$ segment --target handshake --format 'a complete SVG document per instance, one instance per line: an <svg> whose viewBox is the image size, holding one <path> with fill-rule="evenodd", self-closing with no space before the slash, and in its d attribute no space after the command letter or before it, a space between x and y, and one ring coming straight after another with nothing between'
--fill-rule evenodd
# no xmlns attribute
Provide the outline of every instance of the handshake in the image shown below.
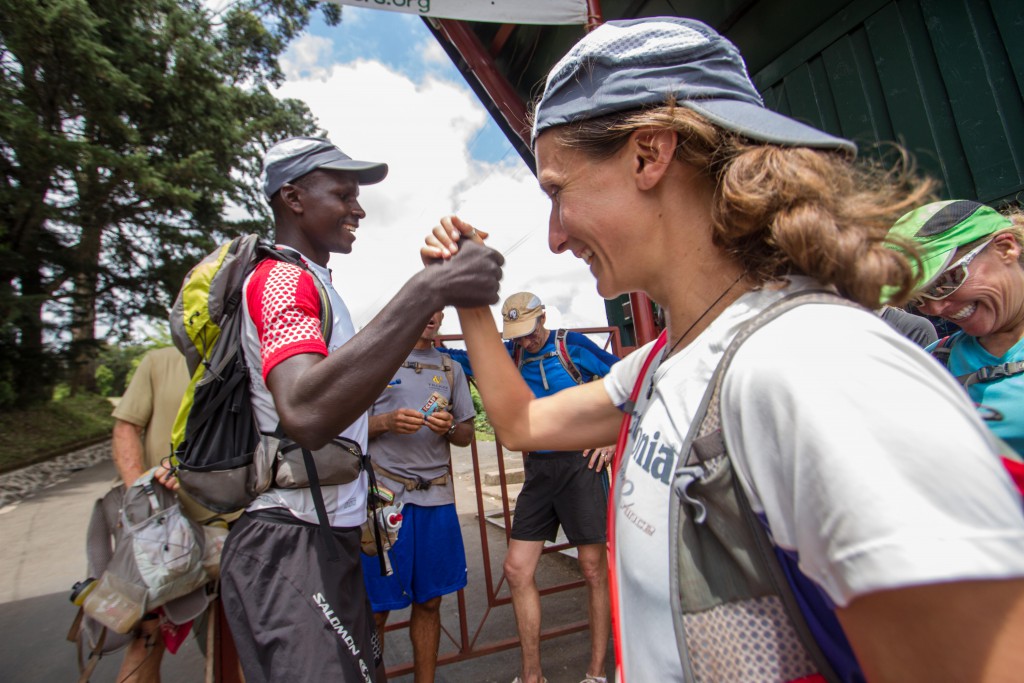
<svg viewBox="0 0 1024 683"><path fill-rule="evenodd" d="M450 305L461 308L470 308L490 305L499 302L498 292L504 258L499 252L484 245L484 238L488 236L486 232L477 230L457 217L449 216L441 219L441 225L435 226L420 251L422 260L431 285L437 289L441 299L438 308Z"/></svg>

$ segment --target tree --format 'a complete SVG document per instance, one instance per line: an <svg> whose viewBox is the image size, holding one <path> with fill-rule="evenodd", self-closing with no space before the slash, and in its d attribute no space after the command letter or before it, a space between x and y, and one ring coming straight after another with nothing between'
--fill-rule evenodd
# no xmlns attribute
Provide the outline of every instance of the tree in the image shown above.
<svg viewBox="0 0 1024 683"><path fill-rule="evenodd" d="M307 26L312 12L321 8L330 24L340 20L339 7L316 0L239 0L216 16L195 0L0 0L0 405L43 400L60 372L69 371L72 387L88 386L94 375L96 319L123 337L138 316L165 317L186 269L226 236L245 231L266 232L271 224L256 181L262 152L273 142L288 135L316 133L316 124L304 103L276 100L268 89L282 79L278 58L289 42Z"/></svg>

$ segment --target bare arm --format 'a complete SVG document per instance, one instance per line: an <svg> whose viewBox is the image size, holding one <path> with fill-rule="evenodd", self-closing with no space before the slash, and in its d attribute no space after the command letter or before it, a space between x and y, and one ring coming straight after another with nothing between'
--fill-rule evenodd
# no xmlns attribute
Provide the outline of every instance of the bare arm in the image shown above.
<svg viewBox="0 0 1024 683"><path fill-rule="evenodd" d="M439 410L426 417L425 425L435 433L446 438L449 442L459 446L468 445L472 438L474 427L472 418L454 426L455 430L450 436L448 432L454 424L454 417L449 411Z"/></svg>
<svg viewBox="0 0 1024 683"><path fill-rule="evenodd" d="M318 448L355 421L378 397L412 348L433 312L447 305L479 306L496 302L503 258L496 251L472 244L450 260L431 263L409 280L399 292L367 326L341 347L325 357L314 354L300 354L284 360L270 371L266 380L284 429L293 440L309 448Z"/></svg>
<svg viewBox="0 0 1024 683"><path fill-rule="evenodd" d="M496 435L505 447L515 450L575 450L594 447L615 442L623 415L611 402L601 382L592 382L563 390L551 396L536 399L506 351L489 310L484 308L459 309L462 330L473 366L478 390Z"/></svg>
<svg viewBox="0 0 1024 683"><path fill-rule="evenodd" d="M457 306L463 333L474 370L475 380L496 435L507 448L517 450L554 449L573 450L596 447L615 442L622 415L609 399L602 383L593 382L563 390L552 396L536 399L509 357L488 309ZM433 229L421 251L421 257L426 264L438 259L450 259L482 242L487 235L455 216L447 216Z"/></svg>
<svg viewBox="0 0 1024 683"><path fill-rule="evenodd" d="M856 598L848 607L837 610L837 615L868 680L874 683L924 683L968 681L990 683L1020 681L1024 667L1024 579L1011 580L969 581L929 585L879 592Z"/></svg>
<svg viewBox="0 0 1024 683"><path fill-rule="evenodd" d="M408 408L401 408L385 413L371 415L369 419L368 438L373 439L378 437L385 433L390 432L398 434L410 434L415 432L424 425L424 416L419 410Z"/></svg>
<svg viewBox="0 0 1024 683"><path fill-rule="evenodd" d="M144 462L143 427L117 418L114 425L112 433L112 456L115 466L122 481L129 487L145 471Z"/></svg>
<svg viewBox="0 0 1024 683"><path fill-rule="evenodd" d="M474 419L471 418L457 425L454 432L447 438L451 444L461 447L468 446L472 440L475 430Z"/></svg>

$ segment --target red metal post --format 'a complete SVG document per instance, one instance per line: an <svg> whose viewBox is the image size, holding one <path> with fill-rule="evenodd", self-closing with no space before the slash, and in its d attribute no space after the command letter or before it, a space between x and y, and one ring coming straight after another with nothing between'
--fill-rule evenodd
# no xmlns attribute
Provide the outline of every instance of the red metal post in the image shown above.
<svg viewBox="0 0 1024 683"><path fill-rule="evenodd" d="M464 58L470 70L520 139L526 144L530 145L530 128L527 122L527 110L526 105L503 74L494 65L492 57L477 35L471 30L465 22L447 19L437 19L435 24L439 30Z"/></svg>
<svg viewBox="0 0 1024 683"><path fill-rule="evenodd" d="M636 341L636 345L640 346L656 338L659 333L655 324L650 301L646 294L639 292L634 292L629 295Z"/></svg>
<svg viewBox="0 0 1024 683"><path fill-rule="evenodd" d="M587 0L587 21L586 28L587 32L592 31L603 23L603 18L600 4L600 0Z"/></svg>

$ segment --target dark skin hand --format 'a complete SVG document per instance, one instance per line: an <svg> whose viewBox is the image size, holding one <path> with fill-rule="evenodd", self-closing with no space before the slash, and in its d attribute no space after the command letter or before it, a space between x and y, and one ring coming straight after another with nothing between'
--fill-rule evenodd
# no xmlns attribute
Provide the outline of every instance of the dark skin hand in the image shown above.
<svg viewBox="0 0 1024 683"><path fill-rule="evenodd" d="M326 357L318 354L301 354L289 358L274 367L266 379L285 432L298 443L310 449L318 449L360 417L378 397L415 344L433 313L449 305L463 307L486 306L497 302L503 257L496 251L476 243L462 248L457 257L431 263L412 276L377 316L353 338ZM366 214L353 194L352 173L319 171L308 175L299 185L286 184L273 200L277 242L297 249L324 266L330 253L350 250L352 230Z"/></svg>

